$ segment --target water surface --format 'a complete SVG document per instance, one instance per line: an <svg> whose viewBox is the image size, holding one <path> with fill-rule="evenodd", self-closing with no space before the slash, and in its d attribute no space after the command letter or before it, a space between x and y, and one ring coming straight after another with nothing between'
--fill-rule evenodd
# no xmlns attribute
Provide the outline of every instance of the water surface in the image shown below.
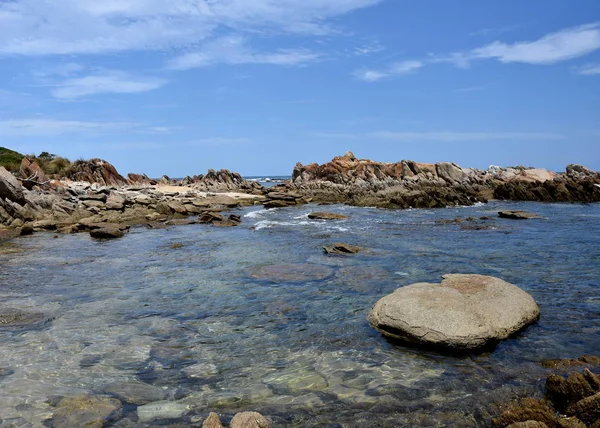
<svg viewBox="0 0 600 428"><path fill-rule="evenodd" d="M235 211L244 217L241 227L224 229L203 225L178 226L162 230L133 229L121 240L98 242L85 235L38 234L0 245L0 296L3 308L37 314L30 322L0 328L0 426L37 426L51 416L53 397L107 392L108 386L137 380L164 389L168 401L185 410L174 419L147 422L158 426L170 422L189 423L213 410L226 416L241 410L256 410L268 416L280 427L343 426L487 426L497 404L523 394L540 393L547 371L537 364L544 358L576 357L600 351L600 205L513 203L492 203L486 205L432 210L393 211L337 205L293 207L266 211L257 207ZM438 282L444 273L472 273L493 275L516 284L534 296L542 312L541 321L487 353L465 357L439 355L389 342L367 324L366 315L376 300L401 286L420 281ZM341 241L368 249L349 258L324 255L321 246ZM525 209L544 216L539 220L516 221L494 218L499 209ZM306 214L319 209L349 215L348 221L312 222ZM296 264L301 276L273 277L269 265ZM438 220L488 216L495 219L441 225ZM139 424L136 405L127 405L124 418ZM475 224L487 227L472 231Z"/></svg>

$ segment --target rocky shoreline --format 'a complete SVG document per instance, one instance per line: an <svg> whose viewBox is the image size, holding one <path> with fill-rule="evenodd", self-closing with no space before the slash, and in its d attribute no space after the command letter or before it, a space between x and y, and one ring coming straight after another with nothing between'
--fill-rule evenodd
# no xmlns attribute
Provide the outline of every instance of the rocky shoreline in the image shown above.
<svg viewBox="0 0 600 428"><path fill-rule="evenodd" d="M75 162L69 170L69 176L50 179L38 164L27 157L23 158L18 178L0 166L0 227L0 239L43 230L78 232L96 229L102 224L127 226L143 224L156 227L169 222L186 224L198 221L188 219L193 216L261 203L267 208L277 208L310 203L338 203L386 208L437 208L486 202L490 199L549 202L600 202L600 174L579 165L568 165L565 173L558 174L544 169L518 167L512 168L491 167L485 171L461 167L453 163L424 164L406 160L396 163L385 163L358 159L350 152L324 164L296 165L289 181L266 189L256 182L243 179L239 174L225 170L209 170L207 174L173 180L166 176L154 181L143 174L129 174L126 178L119 174L114 166L101 159ZM236 225L231 223L210 220L214 225Z"/></svg>

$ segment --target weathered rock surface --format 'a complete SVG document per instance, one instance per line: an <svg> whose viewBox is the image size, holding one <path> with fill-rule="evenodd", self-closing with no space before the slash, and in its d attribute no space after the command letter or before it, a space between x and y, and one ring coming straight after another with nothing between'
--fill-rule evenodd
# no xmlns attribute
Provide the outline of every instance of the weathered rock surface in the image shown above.
<svg viewBox="0 0 600 428"><path fill-rule="evenodd" d="M207 192L246 192L251 193L255 191L259 192L262 187L259 183L245 180L240 174L224 169L217 171L210 169L206 175L200 175L192 177L188 177L182 184L189 185L195 189Z"/></svg>
<svg viewBox="0 0 600 428"><path fill-rule="evenodd" d="M271 426L270 421L260 414L256 412L242 412L235 415L231 421L230 428L270 428Z"/></svg>
<svg viewBox="0 0 600 428"><path fill-rule="evenodd" d="M291 206L307 204L309 200L296 193L290 192L273 191L269 191L266 195L266 199L262 202L265 208L281 208Z"/></svg>
<svg viewBox="0 0 600 428"><path fill-rule="evenodd" d="M399 340L418 344L464 351L480 348L508 337L539 318L539 308L531 296L519 288L498 278L480 275L451 274L443 276L441 284L419 283L400 288L393 293L379 300L369 314L368 321L383 334Z"/></svg>
<svg viewBox="0 0 600 428"><path fill-rule="evenodd" d="M24 205L26 201L23 191L23 187L19 183L15 177L3 167L0 167L0 199L5 199L19 204Z"/></svg>
<svg viewBox="0 0 600 428"><path fill-rule="evenodd" d="M77 181L86 181L90 183L96 183L105 186L122 186L127 184L127 180L119 174L114 166L105 160L96 158L86 161L76 161L73 165L73 171L67 178Z"/></svg>
<svg viewBox="0 0 600 428"><path fill-rule="evenodd" d="M334 220L347 219L348 217L344 215L336 213L326 212L315 212L308 214L308 218L312 220Z"/></svg>
<svg viewBox="0 0 600 428"><path fill-rule="evenodd" d="M538 219L542 217L539 215L525 211L519 210L507 210L498 212L499 217L509 219L523 220L526 219Z"/></svg>

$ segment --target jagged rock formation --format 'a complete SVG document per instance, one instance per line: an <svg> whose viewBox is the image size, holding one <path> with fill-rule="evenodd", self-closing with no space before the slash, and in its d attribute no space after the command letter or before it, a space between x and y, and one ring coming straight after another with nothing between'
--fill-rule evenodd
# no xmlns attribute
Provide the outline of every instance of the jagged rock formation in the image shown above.
<svg viewBox="0 0 600 428"><path fill-rule="evenodd" d="M201 214L208 210L217 211L242 205L250 205L264 198L260 195L234 196L223 194L208 195L204 192L184 189L180 192L166 192L154 187L103 186L77 181L53 181L47 186L36 186L31 191L23 187L13 175L0 166L0 229L4 226L11 227L12 231L18 234L25 234L43 230L56 230L64 232L83 232L113 225L143 224L154 223L158 221L169 222L185 221L190 224L199 220L188 220L187 217ZM239 224L240 220L238 216L230 216L228 220L221 222L220 226ZM111 170L102 168L99 174ZM102 177L110 181L111 176Z"/></svg>
<svg viewBox="0 0 600 428"><path fill-rule="evenodd" d="M306 166L299 163L294 168L291 181L285 186L274 188L273 191L291 191L318 202L331 202L348 203L360 206L374 206L394 208L430 208L457 205L468 205L494 198L498 199L544 201L580 201L587 202L600 201L600 174L578 165L569 165L566 174L557 174L547 170L521 167L509 168L492 167L485 171L461 167L453 163L443 162L435 164L427 164L406 160L395 163L383 163L355 158L353 153L349 152L323 165L311 164Z"/></svg>
<svg viewBox="0 0 600 428"><path fill-rule="evenodd" d="M206 175L200 175L189 178L188 176L188 183L195 189L208 192L230 192L234 191L247 192L259 192L262 187L259 183L245 180L240 174L224 169L217 171L209 169Z"/></svg>
<svg viewBox="0 0 600 428"><path fill-rule="evenodd" d="M73 172L70 173L68 177L63 177L76 181L85 181L91 183L96 183L105 186L122 186L127 184L127 180L122 176L118 172L114 166L108 162L97 158L86 161L76 161L73 165Z"/></svg>

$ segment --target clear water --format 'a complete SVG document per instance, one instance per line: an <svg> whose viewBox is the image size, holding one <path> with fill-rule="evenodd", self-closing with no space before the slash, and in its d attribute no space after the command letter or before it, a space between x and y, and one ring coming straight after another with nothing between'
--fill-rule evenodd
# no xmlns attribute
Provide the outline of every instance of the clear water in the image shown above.
<svg viewBox="0 0 600 428"><path fill-rule="evenodd" d="M138 380L163 388L173 404L185 410L171 422L189 423L190 418L206 416L211 409L227 416L241 410L256 410L268 416L280 427L342 426L487 426L497 404L523 394L540 393L546 371L537 364L544 358L575 357L600 351L600 205L509 203L494 202L486 205L436 210L393 211L342 206L306 206L266 211L256 207L239 210L244 223L238 228L218 228L202 225L180 226L162 230L133 229L121 240L96 242L86 234L58 236L42 233L0 245L0 295L3 310L10 308L42 314L39 323L0 327L0 417L6 426L38 426L53 413L48 398L85 393L102 394L108 384ZM420 281L437 281L443 273L477 273L497 276L521 287L533 295L541 307L542 319L519 335L500 344L493 352L465 357L438 355L389 342L367 324L366 315L375 302L398 287ZM466 230L457 224L437 224L437 220L464 217L494 216L499 209L523 209L543 215L541 220L517 221L494 219L490 230ZM261 267L280 263L317 265L318 274L303 282L255 278ZM367 251L351 257L324 256L321 246L340 241L365 247ZM348 214L349 220L313 223L305 216L316 209ZM125 418L137 422L136 406L126 406Z"/></svg>

